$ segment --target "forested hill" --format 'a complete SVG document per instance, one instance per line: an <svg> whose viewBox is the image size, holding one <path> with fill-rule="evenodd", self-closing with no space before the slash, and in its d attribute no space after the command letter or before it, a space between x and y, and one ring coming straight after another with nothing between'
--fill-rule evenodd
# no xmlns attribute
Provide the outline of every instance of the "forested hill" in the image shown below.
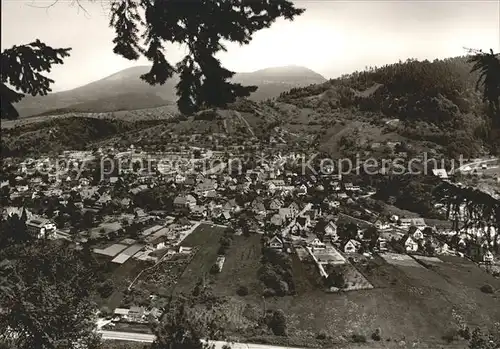
<svg viewBox="0 0 500 349"><path fill-rule="evenodd" d="M450 141L449 135L459 133L454 139L458 139L458 147L467 143L479 146L483 140L488 147L498 148L494 138L487 136L486 107L482 100L480 91L476 91L477 74L471 74L471 64L467 62L468 57L464 56L441 60L427 61L409 60L379 67L372 67L364 71L351 73L318 85L313 85L303 88L295 88L280 95L278 101L292 104L304 108L312 108L319 111L328 112L354 108L361 112L370 113L374 116L401 120L405 125L404 136L440 143Z"/></svg>
<svg viewBox="0 0 500 349"><path fill-rule="evenodd" d="M329 107L344 107L357 106L364 111L379 111L390 117L403 119L424 120L438 124L452 121L461 113L482 114L484 110L480 93L474 89L478 76L470 73L471 64L467 63L467 56L432 61L418 61L413 59L379 67L370 67L368 70L345 75L322 84L310 86L305 88L295 88L281 95L280 99L289 101L306 97L322 95L331 99ZM436 110L443 106L448 112ZM319 107L328 107L325 103Z"/></svg>

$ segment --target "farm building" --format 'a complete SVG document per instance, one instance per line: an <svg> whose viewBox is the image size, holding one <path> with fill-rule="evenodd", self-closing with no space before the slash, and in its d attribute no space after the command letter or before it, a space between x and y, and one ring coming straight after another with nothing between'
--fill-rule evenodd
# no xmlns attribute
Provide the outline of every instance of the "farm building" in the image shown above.
<svg viewBox="0 0 500 349"><path fill-rule="evenodd" d="M117 255L128 247L128 245L122 244L114 244L110 246L109 246L104 249L93 249L94 253L100 254L108 256L113 257Z"/></svg>
<svg viewBox="0 0 500 349"><path fill-rule="evenodd" d="M138 252L143 248L144 248L144 245L143 245L136 244L129 247L122 252L113 259L112 262L115 263L122 264Z"/></svg>

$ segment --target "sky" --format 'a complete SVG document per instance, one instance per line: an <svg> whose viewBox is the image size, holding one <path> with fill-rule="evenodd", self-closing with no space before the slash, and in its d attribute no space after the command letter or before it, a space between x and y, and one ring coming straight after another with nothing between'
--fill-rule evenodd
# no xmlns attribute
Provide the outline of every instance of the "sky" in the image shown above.
<svg viewBox="0 0 500 349"><path fill-rule="evenodd" d="M423 59L442 58L466 54L464 47L500 51L500 0L480 1L428 1L424 0L376 1L302 0L293 2L307 11L292 22L284 20L276 21L270 28L257 32L249 45L227 44L228 51L218 55L225 67L237 72L246 72L274 66L298 65L307 67L330 79L369 66L378 66L412 58ZM98 0L92 3L87 0L80 0L85 8L86 13L74 6L70 0L61 0L49 7L55 0L2 0L1 23L1 49L30 42L37 38L54 47L72 47L71 57L65 59L64 65L54 67L49 76L55 80L53 92L71 89L105 77L129 67L148 64L148 60L128 61L112 52L113 29L108 26L108 0ZM179 61L185 52L183 47L168 46L167 58L173 62Z"/></svg>

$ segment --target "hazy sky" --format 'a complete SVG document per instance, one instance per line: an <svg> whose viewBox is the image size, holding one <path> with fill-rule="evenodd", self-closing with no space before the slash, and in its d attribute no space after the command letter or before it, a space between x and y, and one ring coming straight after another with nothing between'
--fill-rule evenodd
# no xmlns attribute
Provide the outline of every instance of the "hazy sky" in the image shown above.
<svg viewBox="0 0 500 349"><path fill-rule="evenodd" d="M226 67L235 71L251 71L271 66L290 65L301 65L312 69L329 78L371 65L380 65L410 58L426 59L440 58L465 54L463 47L500 50L500 0L488 1L406 1L372 1L303 0L295 2L307 11L293 22L278 21L271 27L255 34L253 41L248 46L227 45L228 52L219 55ZM64 65L55 67L50 75L55 80L54 91L70 89L104 77L131 66L149 64L146 60L128 61L112 53L113 29L108 27L108 15L106 9L106 0L99 0L93 4L85 0L80 0L86 8L88 15L71 5L71 0L61 0L49 9L42 8L51 4L54 0L2 0L1 22L1 39L2 49L18 44L27 43L37 38L54 47L73 47L71 57L67 58ZM184 52L182 48L172 47L166 56L177 62Z"/></svg>

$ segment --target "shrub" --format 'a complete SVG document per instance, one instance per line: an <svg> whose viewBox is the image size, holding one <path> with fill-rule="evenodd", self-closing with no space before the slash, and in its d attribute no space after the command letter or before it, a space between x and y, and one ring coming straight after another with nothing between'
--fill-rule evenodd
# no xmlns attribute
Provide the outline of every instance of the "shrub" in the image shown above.
<svg viewBox="0 0 500 349"><path fill-rule="evenodd" d="M446 341L448 343L450 343L457 339L457 334L458 334L456 330L452 329L451 329L447 331L446 334L442 336L442 339Z"/></svg>
<svg viewBox="0 0 500 349"><path fill-rule="evenodd" d="M112 294L114 290L114 286L111 280L105 280L105 281L98 285L97 290L101 298L108 298Z"/></svg>
<svg viewBox="0 0 500 349"><path fill-rule="evenodd" d="M248 295L249 291L247 287L243 285L239 286L237 290L237 294L240 296L244 296Z"/></svg>
<svg viewBox="0 0 500 349"><path fill-rule="evenodd" d="M342 272L336 271L332 271L328 276L326 280L325 280L327 287L336 287L341 289L346 287L346 284L344 276Z"/></svg>
<svg viewBox="0 0 500 349"><path fill-rule="evenodd" d="M227 247L221 245L218 250L218 255L225 255L227 251Z"/></svg>
<svg viewBox="0 0 500 349"><path fill-rule="evenodd" d="M219 273L219 267L215 264L211 266L210 272L211 274L215 274Z"/></svg>
<svg viewBox="0 0 500 349"><path fill-rule="evenodd" d="M471 335L469 327L465 327L465 328L459 330L458 333L462 338L466 340L470 340L471 339Z"/></svg>
<svg viewBox="0 0 500 349"><path fill-rule="evenodd" d="M100 315L104 317L110 316L114 314L113 313L107 306L102 306L100 309Z"/></svg>
<svg viewBox="0 0 500 349"><path fill-rule="evenodd" d="M366 336L358 334L353 334L352 337L352 341L355 343L366 343L367 341Z"/></svg>
<svg viewBox="0 0 500 349"><path fill-rule="evenodd" d="M322 331L318 333L316 337L316 338L320 340L324 340L328 337L327 336L326 332Z"/></svg>
<svg viewBox="0 0 500 349"><path fill-rule="evenodd" d="M286 317L283 311L281 310L275 310L272 314L268 320L268 325L269 327L275 335L280 336L285 336L286 334Z"/></svg>
<svg viewBox="0 0 500 349"><path fill-rule="evenodd" d="M490 294L494 293L494 289L492 285L488 284L483 285L480 289L483 293L487 293Z"/></svg>
<svg viewBox="0 0 500 349"><path fill-rule="evenodd" d="M371 336L371 338L375 341L380 341L381 339L381 331L380 329L376 329L374 333Z"/></svg>
<svg viewBox="0 0 500 349"><path fill-rule="evenodd" d="M280 281L279 283L279 287L278 294L281 296L287 295L289 292L289 287L287 282L285 281Z"/></svg>

